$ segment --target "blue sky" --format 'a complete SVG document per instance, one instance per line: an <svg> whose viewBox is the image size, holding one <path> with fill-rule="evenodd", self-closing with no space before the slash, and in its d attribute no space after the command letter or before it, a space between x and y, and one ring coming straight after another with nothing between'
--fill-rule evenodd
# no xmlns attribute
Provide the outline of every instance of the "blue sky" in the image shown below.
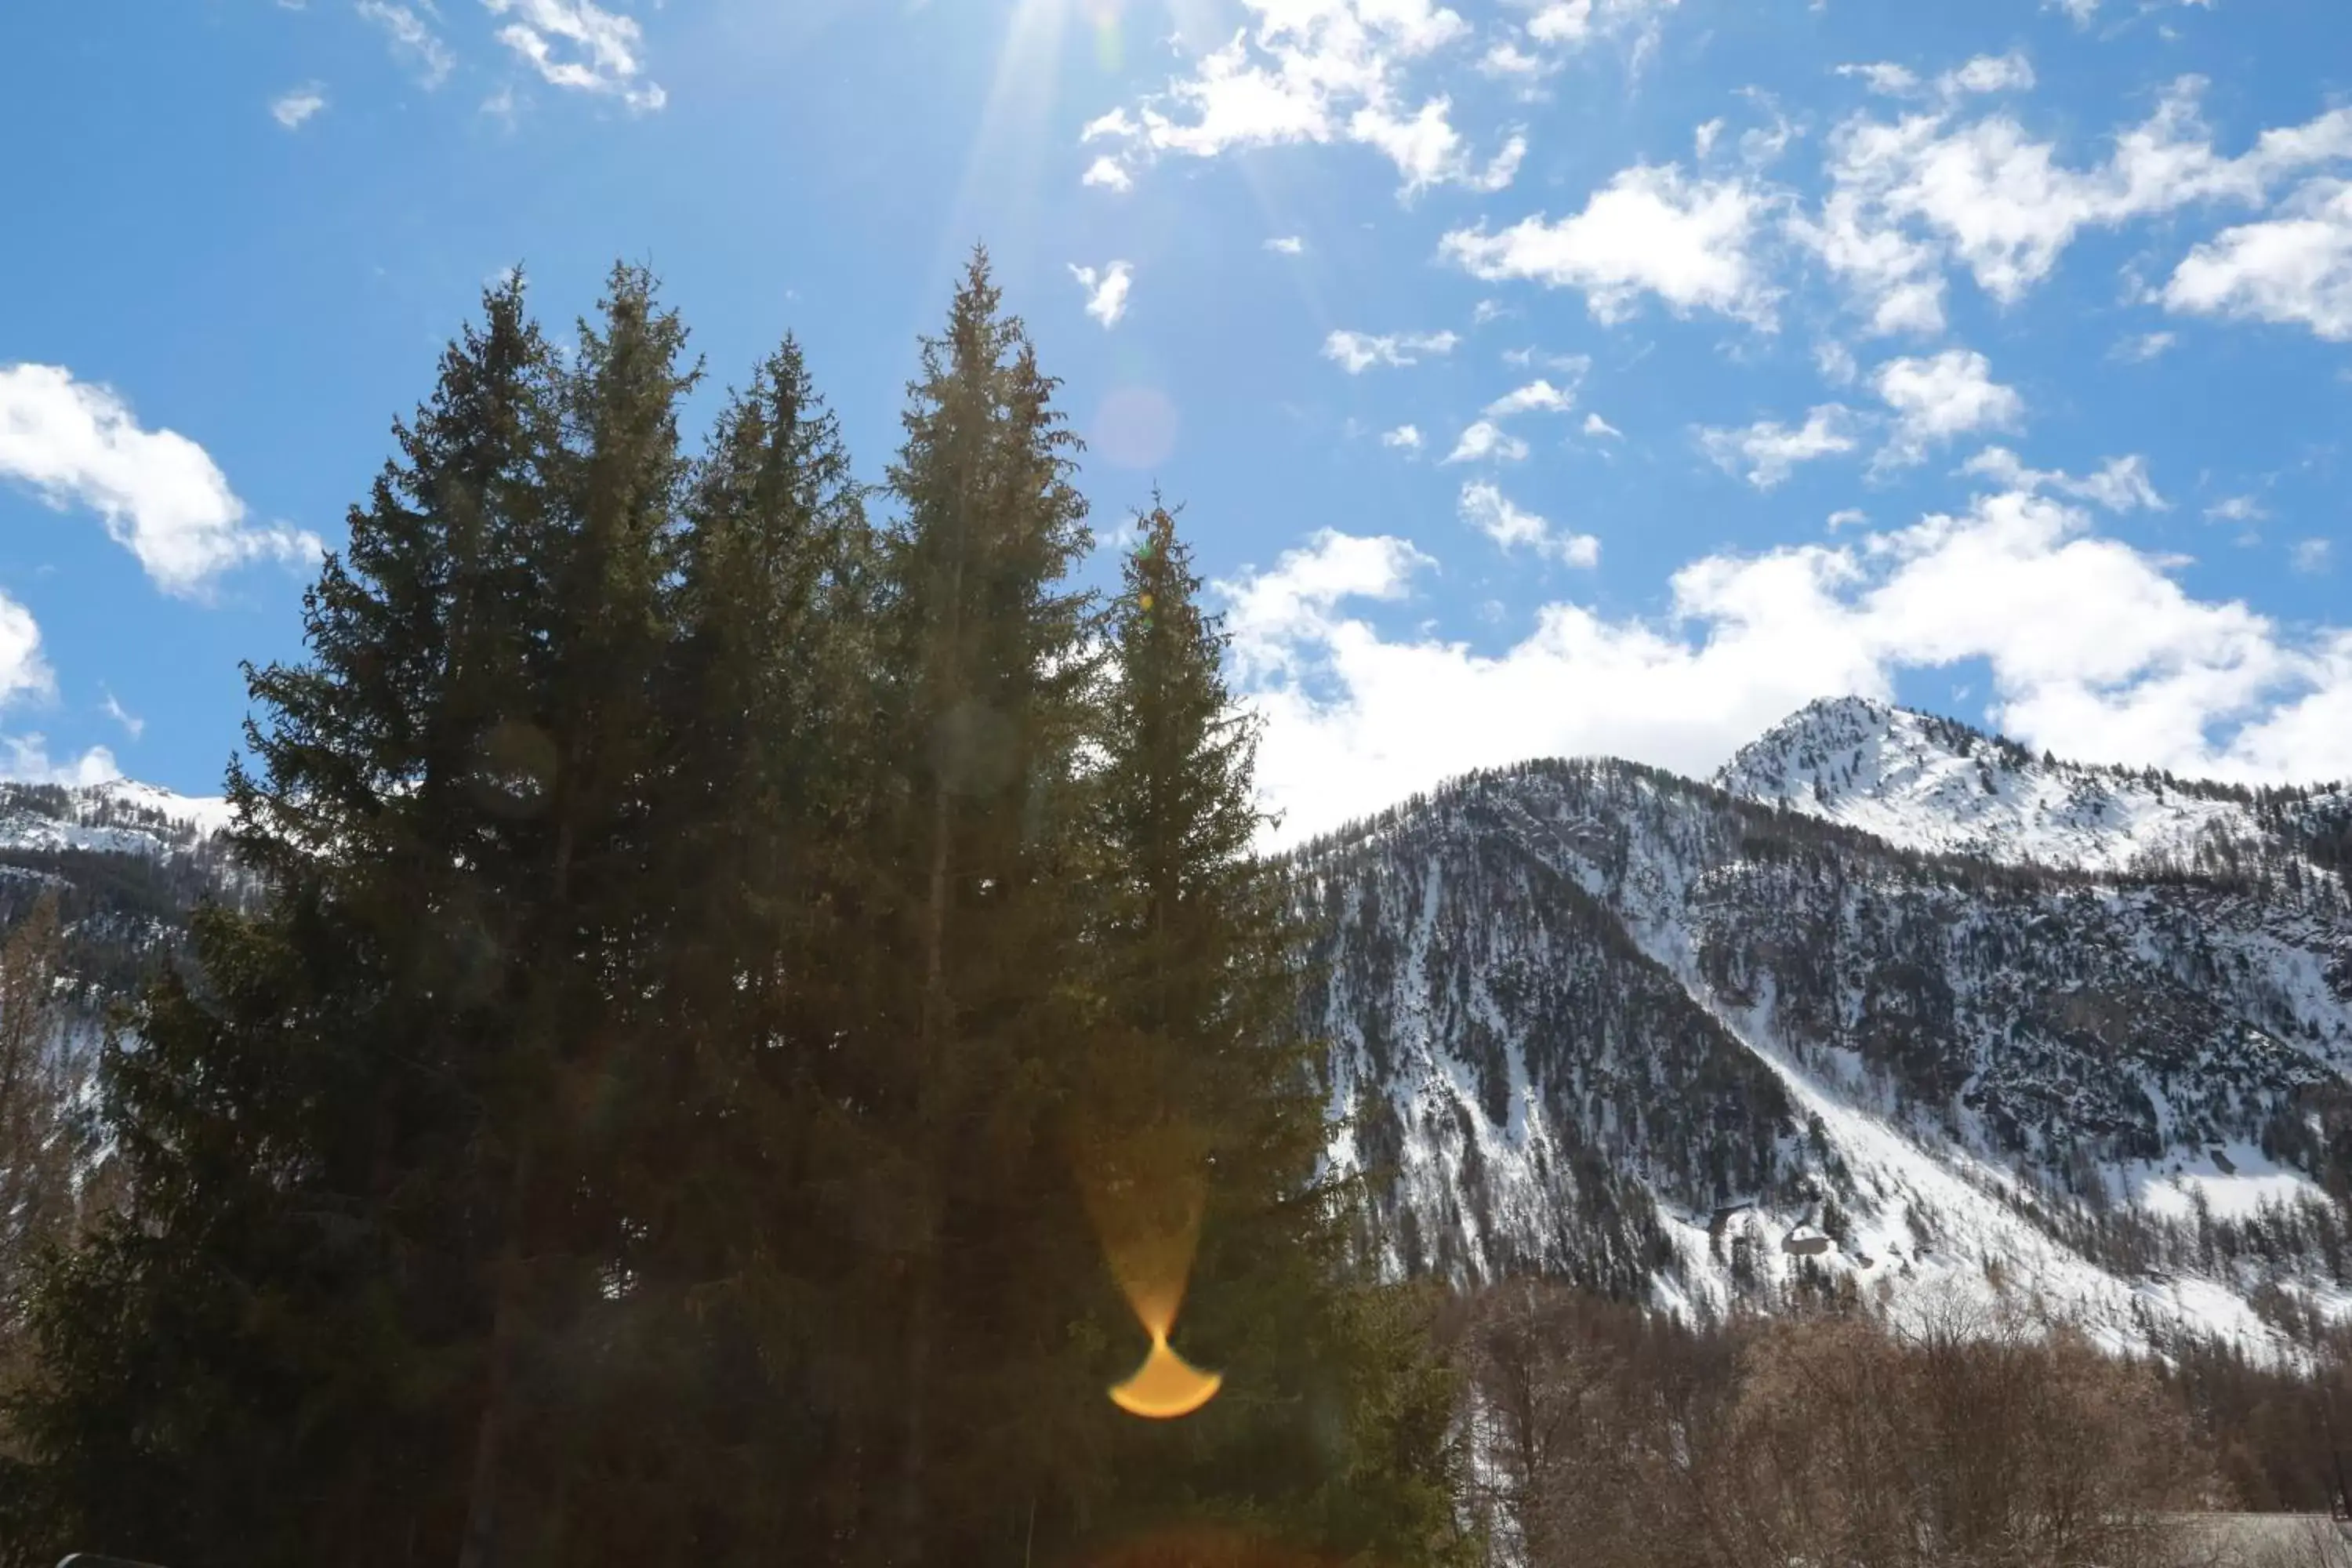
<svg viewBox="0 0 2352 1568"><path fill-rule="evenodd" d="M964 250L984 238L1082 434L1108 580L1119 520L1158 484L1176 500L1237 633L1235 676L1268 717L1264 784L1295 832L1324 826L1466 768L1538 753L1612 752L1698 773L1811 696L1858 689L1989 722L2060 753L2256 779L2352 775L2352 541L2345 496L2352 407L2352 14L2336 0L1999 0L1922 6L1826 0L83 0L10 8L0 24L6 235L0 246L0 761L21 776L133 775L194 794L215 791L246 708L237 661L298 654L299 590L488 279L520 261L551 321L583 310L615 258L651 263L722 386L793 331L870 478L888 461L917 334L939 322Z"/></svg>

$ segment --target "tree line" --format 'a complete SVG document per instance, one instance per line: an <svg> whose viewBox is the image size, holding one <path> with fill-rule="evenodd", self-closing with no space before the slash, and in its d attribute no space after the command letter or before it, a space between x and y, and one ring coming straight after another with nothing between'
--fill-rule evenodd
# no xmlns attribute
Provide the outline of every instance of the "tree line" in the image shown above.
<svg viewBox="0 0 2352 1568"><path fill-rule="evenodd" d="M1523 1568L1741 1568L1793 1563L2042 1568L2224 1562L2181 1516L2221 1508L2327 1511L2340 1505L2352 1389L2352 1344L2338 1337L2308 1371L2258 1366L2222 1344L2177 1344L2169 1360L2123 1357L2019 1302L1944 1300L1894 1324L1848 1308L1685 1322L1553 1286L1521 1280L1495 1286L1451 1303L1441 1331L1465 1373L1465 1436L1473 1455L1467 1508L1499 1561Z"/></svg>
<svg viewBox="0 0 2352 1568"><path fill-rule="evenodd" d="M1254 734L1221 682L1223 637L1169 509L1139 517L1114 592L1076 585L1094 542L1055 390L977 252L938 336L923 340L886 484L865 487L793 341L761 361L694 450L680 411L704 374L649 275L625 266L564 348L533 319L519 276L489 289L303 601L304 656L247 670L255 710L227 785L251 899L199 911L183 960L152 977L100 1052L88 1135L114 1195L25 1247L0 1433L0 1554L25 1563L89 1550L171 1564L976 1563L1150 1560L1155 1542L1208 1539L1342 1560L1434 1563L1460 1557L1451 1391L1419 1293L1373 1284L1345 1246L1351 1194L1320 1171L1327 1131L1313 1047L1295 1025L1302 946L1277 870L1255 858ZM1174 1345L1224 1391L1186 1421L1139 1422L1104 1397L1146 1349L1102 1250L1121 1213L1172 1204L1198 1237Z"/></svg>

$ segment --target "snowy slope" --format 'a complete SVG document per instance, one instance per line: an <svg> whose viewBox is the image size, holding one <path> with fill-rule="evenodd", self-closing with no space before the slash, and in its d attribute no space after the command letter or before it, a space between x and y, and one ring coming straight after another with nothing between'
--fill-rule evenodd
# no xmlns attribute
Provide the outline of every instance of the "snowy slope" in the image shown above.
<svg viewBox="0 0 2352 1568"><path fill-rule="evenodd" d="M125 779L94 785L75 787L0 783L0 853L76 851L161 858L189 851L224 830L229 825L228 803L218 797L190 797Z"/></svg>
<svg viewBox="0 0 2352 1568"><path fill-rule="evenodd" d="M2196 1331L2284 1355L2289 1310L2352 1316L2346 1260L2352 1227L2320 1181L2352 1157L2352 910L2335 875L2273 876L2304 841L2281 834L2279 806L2038 761L1937 721L1858 702L1816 705L1744 752L1714 788L1618 763L1541 763L1472 777L1299 854L1301 912L1324 931L1304 1021L1329 1043L1331 1107L1349 1120L1330 1157L1374 1176L1368 1242L1392 1268L1469 1279L1533 1268L1680 1309L1777 1305L1849 1291L1896 1315L1973 1306L2063 1310L2117 1347ZM2179 874L2217 840L2237 845L2236 871ZM1834 1236L1818 1256L1784 1249L1807 1224Z"/></svg>
<svg viewBox="0 0 2352 1568"><path fill-rule="evenodd" d="M1851 826L1909 848L2116 873L2195 865L2233 847L2261 844L2275 835L2242 790L2036 757L2016 743L1944 719L1852 697L1816 701L1739 752L1713 781L1732 795Z"/></svg>

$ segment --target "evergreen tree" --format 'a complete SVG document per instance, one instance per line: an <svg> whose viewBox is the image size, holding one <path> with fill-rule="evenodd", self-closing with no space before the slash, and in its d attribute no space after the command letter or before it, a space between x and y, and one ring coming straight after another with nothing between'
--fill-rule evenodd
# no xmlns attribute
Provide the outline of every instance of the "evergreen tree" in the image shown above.
<svg viewBox="0 0 2352 1568"><path fill-rule="evenodd" d="M1098 1391L1070 1353L1076 1304L1102 1290L1058 1125L1076 1070L1081 909L1070 894L1081 842L1072 773L1089 722L1091 601L1065 580L1090 546L1083 500L1069 481L1076 439L1065 427L1019 321L1003 314L983 255L976 253L940 337L926 340L890 483L904 515L884 534L877 622L878 716L888 760L866 893L872 918L857 1047L875 1073L872 1101L890 1152L870 1169L868 1232L885 1252L897 1353L891 1398L903 1416L888 1437L896 1473L882 1532L895 1563L958 1563L1018 1552L1033 1527L1052 1535L1089 1484Z"/></svg>
<svg viewBox="0 0 2352 1568"><path fill-rule="evenodd" d="M642 811L667 537L680 477L672 408L691 376L674 368L683 334L639 273L624 270L567 372L527 318L519 279L487 296L484 321L445 355L438 391L415 421L304 604L309 661L251 672L258 773L231 769L240 854L269 882L267 906L249 919L207 910L193 931L197 976L163 975L105 1062L107 1123L129 1173L130 1209L53 1272L33 1304L44 1379L12 1412L33 1458L9 1478L18 1543L110 1551L181 1564L520 1560L551 1542L569 1480L556 1461L597 1389L595 1313L629 1216L608 1164L656 1038L631 1012Z"/></svg>
<svg viewBox="0 0 2352 1568"><path fill-rule="evenodd" d="M1228 637L1200 603L1201 584L1171 511L1158 505L1141 519L1115 606L1093 798L1090 900L1098 920L1094 1066L1086 1105L1118 1133L1148 1122L1176 1123L1203 1180L1201 1249L1177 1337L1195 1361L1224 1376L1219 1395L1196 1415L1167 1426L1123 1426L1115 1497L1103 1528L1145 1533L1210 1521L1256 1530L1288 1546L1403 1562L1434 1562L1460 1547L1451 1512L1451 1383L1431 1356L1425 1303L1358 1281L1344 1224L1349 1194L1318 1170L1328 1132L1310 1042L1297 1026L1302 940L1280 868L1255 853L1264 819L1254 795L1257 726L1231 699L1222 672Z"/></svg>

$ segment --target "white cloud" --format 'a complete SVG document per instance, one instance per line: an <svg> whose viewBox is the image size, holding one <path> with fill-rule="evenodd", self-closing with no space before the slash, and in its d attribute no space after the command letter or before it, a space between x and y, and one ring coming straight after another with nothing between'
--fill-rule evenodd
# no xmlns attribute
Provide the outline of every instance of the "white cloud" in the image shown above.
<svg viewBox="0 0 2352 1568"><path fill-rule="evenodd" d="M1465 427L1453 451L1444 460L1446 464L1489 460L1513 462L1524 460L1529 454L1528 445L1489 420L1480 419Z"/></svg>
<svg viewBox="0 0 2352 1568"><path fill-rule="evenodd" d="M2169 350L2177 342L2176 334L2170 331L2158 331L2127 337L2117 343L2113 353L2114 357L2131 363L2148 363Z"/></svg>
<svg viewBox="0 0 2352 1568"><path fill-rule="evenodd" d="M1710 154L1725 126L1725 121L1718 117L1702 123L1694 131L1694 160L1703 163Z"/></svg>
<svg viewBox="0 0 2352 1568"><path fill-rule="evenodd" d="M2029 61L2020 53L2013 51L2003 56L1979 56L1937 79L1939 89L1949 96L1963 93L1985 94L2030 90L2035 84L2035 75Z"/></svg>
<svg viewBox="0 0 2352 1568"><path fill-rule="evenodd" d="M1350 137L1387 154L1404 178L1399 195L1408 199L1434 185L1454 184L1482 192L1499 191L1511 184L1528 147L1525 136L1516 133L1509 136L1499 152L1482 167L1475 166L1464 139L1449 121L1450 100L1442 96L1428 100L1409 117L1400 115L1383 104L1369 104L1356 110L1348 123Z"/></svg>
<svg viewBox="0 0 2352 1568"><path fill-rule="evenodd" d="M2307 326L2316 336L2332 341L2352 340L2352 181L2317 178L2307 183L2282 205L2281 216L2227 229L2181 260L2161 295L2169 310Z"/></svg>
<svg viewBox="0 0 2352 1568"><path fill-rule="evenodd" d="M1494 299L1481 299L1473 307L1472 319L1474 326L1486 324L1511 313L1509 310Z"/></svg>
<svg viewBox="0 0 2352 1568"><path fill-rule="evenodd" d="M2011 448L1989 447L1963 465L1963 473L1990 480L2000 489L2033 493L2051 489L2119 513L2137 510L2165 510L2169 505L2154 487L2145 458L2136 455L2107 459L2095 474L2078 478L2059 470L2038 470L2027 468Z"/></svg>
<svg viewBox="0 0 2352 1568"><path fill-rule="evenodd" d="M2240 495L2224 499L2208 507L2203 514L2210 521L2241 523L2251 523L2267 519L2269 512L2253 496Z"/></svg>
<svg viewBox="0 0 2352 1568"><path fill-rule="evenodd" d="M1868 521L1867 514L1859 509L1846 508L1832 511L1826 520L1826 526L1832 531L1847 527L1864 524Z"/></svg>
<svg viewBox="0 0 2352 1568"><path fill-rule="evenodd" d="M133 552L151 578L169 594L196 596L215 574L260 557L302 563L320 553L318 538L283 526L253 526L223 473L198 444L171 430L144 430L123 401L108 387L79 382L63 367L26 363L0 367L0 478L26 485L53 508L81 507L100 514L111 536Z"/></svg>
<svg viewBox="0 0 2352 1568"><path fill-rule="evenodd" d="M1726 471L1742 477L1759 490L1769 490L1787 479L1797 464L1853 451L1857 445L1852 411L1834 402L1811 408L1803 425L1793 429L1773 420L1761 420L1745 427L1702 427L1697 433L1703 452Z"/></svg>
<svg viewBox="0 0 2352 1568"><path fill-rule="evenodd" d="M1884 61L1845 64L1835 67L1837 75L1861 78L1869 91L1888 96L1908 96L1920 90L1920 80L1913 70L1895 63Z"/></svg>
<svg viewBox="0 0 2352 1568"><path fill-rule="evenodd" d="M1070 265L1069 272L1087 295L1085 313L1107 329L1114 327L1125 314L1132 280L1132 265L1125 260L1113 260L1101 269L1087 266Z"/></svg>
<svg viewBox="0 0 2352 1568"><path fill-rule="evenodd" d="M1516 389L1487 405L1485 412L1487 416L1497 419L1529 412L1561 414L1569 413L1574 405L1574 393L1556 387L1548 380L1539 378Z"/></svg>
<svg viewBox="0 0 2352 1568"><path fill-rule="evenodd" d="M288 90L271 101L268 111L280 126L289 130L297 129L326 107L328 101L321 85L313 82Z"/></svg>
<svg viewBox="0 0 2352 1568"><path fill-rule="evenodd" d="M0 593L0 707L22 699L50 700L56 695L55 679L42 654L40 633L34 616L16 601ZM79 784L102 782L120 775L110 752L100 746L77 759L59 763L49 756L41 734L0 735L0 777L43 783ZM5 408L0 405L0 433L7 427Z"/></svg>
<svg viewBox="0 0 2352 1568"><path fill-rule="evenodd" d="M2325 537L2312 537L2297 542L2291 552L2291 563L2296 572L2306 574L2317 574L2327 571L2332 558L2332 542Z"/></svg>
<svg viewBox="0 0 2352 1568"><path fill-rule="evenodd" d="M1612 425L1595 411L1587 415L1582 426L1582 431L1586 436L1596 438L1622 439L1622 432Z"/></svg>
<svg viewBox="0 0 2352 1568"><path fill-rule="evenodd" d="M641 26L635 18L604 11L591 0L481 0L491 15L517 18L497 33L500 41L530 65L545 82L556 87L616 97L634 110L657 110L667 101L664 88L644 78Z"/></svg>
<svg viewBox="0 0 2352 1568"><path fill-rule="evenodd" d="M1113 157L1098 156L1088 165L1081 179L1082 185L1122 192L1131 189L1133 181L1124 167Z"/></svg>
<svg viewBox="0 0 2352 1568"><path fill-rule="evenodd" d="M1451 121L1452 100L1442 95L1411 100L1404 78L1411 65L1469 37L1469 26L1457 13L1428 0L1242 0L1254 23L1236 31L1224 45L1198 57L1160 92L1146 98L1130 115L1123 106L1088 123L1081 138L1122 141L1129 162L1170 154L1211 158L1236 149L1297 143L1356 142L1388 155L1403 177L1400 194L1410 195L1438 183L1490 190L1507 184L1527 148L1523 136L1509 135L1493 158L1476 159Z"/></svg>
<svg viewBox="0 0 2352 1568"><path fill-rule="evenodd" d="M1892 533L1690 562L1673 576L1668 613L1657 619L1611 618L1571 600L1543 605L1522 640L1493 656L1425 632L1389 637L1349 607L1354 593L1396 604L1434 563L1403 541L1324 533L1267 571L1227 585L1241 688L1269 721L1259 777L1289 841L1375 810L1468 769L1542 755L1617 754L1703 776L1745 742L1813 697L1849 692L1891 697L1898 672L1981 660L1990 668L1994 721L2034 748L2205 776L2313 780L2352 775L2352 632L2296 637L2241 604L2191 598L2157 558L2095 532L2087 512L2051 497L2003 491Z"/></svg>
<svg viewBox="0 0 2352 1568"><path fill-rule="evenodd" d="M1297 236L1270 237L1265 243L1265 248L1274 253L1294 256L1301 254L1304 248L1303 238Z"/></svg>
<svg viewBox="0 0 2352 1568"><path fill-rule="evenodd" d="M1416 453L1423 447L1423 437L1417 426L1411 424L1404 424L1384 432L1380 438L1384 447Z"/></svg>
<svg viewBox="0 0 2352 1568"><path fill-rule="evenodd" d="M422 85L430 90L446 80L455 67L456 58L446 43L410 5L387 0L356 0L356 13L386 33L394 55L413 61Z"/></svg>
<svg viewBox="0 0 2352 1568"><path fill-rule="evenodd" d="M1524 547L1570 566L1589 569L1598 565L1600 543L1591 534L1558 534L1545 518L1517 507L1492 482L1478 480L1463 485L1457 505L1462 520L1476 527L1507 552Z"/></svg>
<svg viewBox="0 0 2352 1568"><path fill-rule="evenodd" d="M102 710L107 716L121 726L132 741L136 742L144 734L145 720L127 710L110 690L105 693Z"/></svg>
<svg viewBox="0 0 2352 1568"><path fill-rule="evenodd" d="M23 698L53 696L55 689L54 676L42 654L40 632L32 613L5 594L0 592L0 707Z"/></svg>
<svg viewBox="0 0 2352 1568"><path fill-rule="evenodd" d="M1440 254L1486 281L1523 279L1584 290L1591 315L1606 324L1628 318L1643 292L1655 293L1676 315L1707 310L1761 326L1770 324L1774 297L1749 249L1772 199L1738 178L1687 181L1676 165L1663 166L1637 165L1620 173L1577 214L1552 223L1534 216L1495 233L1480 228L1451 231L1441 240Z"/></svg>
<svg viewBox="0 0 2352 1568"><path fill-rule="evenodd" d="M0 777L32 783L83 787L110 782L123 775L110 750L103 746L93 747L78 758L54 759L49 755L45 736L37 733L0 736Z"/></svg>
<svg viewBox="0 0 2352 1568"><path fill-rule="evenodd" d="M2055 143L2036 139L2005 112L1959 123L1950 105L1889 121L1857 114L1832 134L1831 189L1816 212L1792 219L1790 229L1845 282L1878 332L1940 329L1945 263L1961 265L1998 302L2012 303L2046 277L2079 232L2209 202L2258 203L2275 182L2299 169L2352 155L2352 110L2334 110L2300 126L2266 131L2248 151L2231 158L2218 153L2197 106L2202 82L2189 77L2174 84L2147 121L2117 135L2104 163L2079 170L2061 163ZM1989 80L2010 68L1984 68L1979 78Z"/></svg>
<svg viewBox="0 0 2352 1568"><path fill-rule="evenodd" d="M1951 349L1930 357L1903 357L1882 364L1874 380L1877 392L1894 412L1896 427L1878 460L1885 467L1921 461L1929 447L1978 430L2013 428L2023 411L2022 400L2012 388L1991 381L1987 357L1974 351Z"/></svg>
<svg viewBox="0 0 2352 1568"><path fill-rule="evenodd" d="M1358 374L1374 364L1400 367L1418 363L1418 353L1448 354L1459 343L1458 336L1451 331L1380 335L1342 330L1330 331L1325 342L1323 354L1351 374Z"/></svg>
<svg viewBox="0 0 2352 1568"><path fill-rule="evenodd" d="M1564 354L1538 351L1531 347L1502 351L1501 358L1505 363L1517 367L1527 368L1538 365L1564 373L1580 380L1590 371L1591 363L1589 356L1580 354Z"/></svg>

